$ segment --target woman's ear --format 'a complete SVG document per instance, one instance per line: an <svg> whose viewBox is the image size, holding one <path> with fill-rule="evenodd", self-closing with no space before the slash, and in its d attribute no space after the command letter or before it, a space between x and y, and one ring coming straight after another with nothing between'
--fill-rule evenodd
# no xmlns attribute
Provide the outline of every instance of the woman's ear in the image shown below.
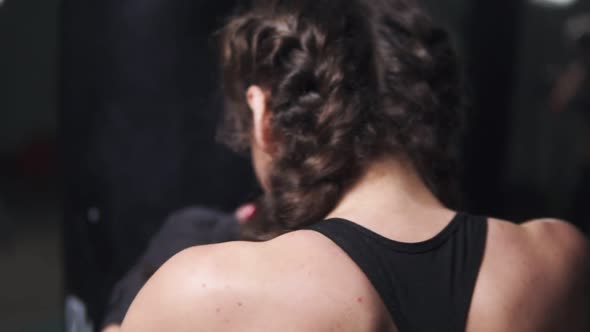
<svg viewBox="0 0 590 332"><path fill-rule="evenodd" d="M247 93L247 102L252 113L253 119L253 144L255 144L263 151L270 152L272 144L271 139L270 117L271 115L267 107L267 95L259 86L253 85L248 88Z"/></svg>

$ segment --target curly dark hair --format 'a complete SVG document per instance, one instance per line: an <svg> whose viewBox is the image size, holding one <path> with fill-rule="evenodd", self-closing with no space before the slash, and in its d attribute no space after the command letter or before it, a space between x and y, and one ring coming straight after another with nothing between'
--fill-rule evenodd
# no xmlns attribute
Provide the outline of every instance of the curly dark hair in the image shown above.
<svg viewBox="0 0 590 332"><path fill-rule="evenodd" d="M450 204L453 190L457 140L462 128L463 90L457 58L445 30L435 27L429 16L412 0L254 0L235 16L231 18L221 33L222 66L227 103L222 139L236 150L246 150L251 140L252 113L247 109L246 92L250 85L260 86L269 96L268 108L271 113L271 130L279 148L273 158L268 191L260 202L263 217L249 225L250 234L262 239L305 227L321 220L334 208L345 192L362 174L367 165L378 158L392 156L409 160L433 192L445 203Z"/></svg>

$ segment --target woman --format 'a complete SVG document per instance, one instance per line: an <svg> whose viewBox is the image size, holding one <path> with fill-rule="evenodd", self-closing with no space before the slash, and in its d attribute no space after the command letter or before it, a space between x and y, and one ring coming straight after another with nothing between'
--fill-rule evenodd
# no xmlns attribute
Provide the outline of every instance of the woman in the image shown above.
<svg viewBox="0 0 590 332"><path fill-rule="evenodd" d="M235 148L248 147L265 196L261 204L261 218L250 225L245 235L270 240L263 242L240 242L189 249L174 257L155 274L135 300L123 324L122 331L547 331L583 331L588 328L588 244L581 234L563 221L539 220L520 225L455 212L445 206L452 177L454 141L461 123L461 88L456 59L444 32L434 27L429 19L411 0L261 0L229 21L222 34L223 57L230 141Z"/></svg>

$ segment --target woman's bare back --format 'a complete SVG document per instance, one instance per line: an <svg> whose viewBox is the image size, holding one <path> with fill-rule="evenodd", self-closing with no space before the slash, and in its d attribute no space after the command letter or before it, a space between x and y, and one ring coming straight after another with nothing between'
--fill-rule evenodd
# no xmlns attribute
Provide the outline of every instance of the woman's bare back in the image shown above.
<svg viewBox="0 0 590 332"><path fill-rule="evenodd" d="M397 331L394 323L374 288L363 273L341 249L320 234L310 231L297 231L265 243L236 243L191 249L182 253L163 268L141 293L132 307L123 327L123 331L159 331L164 330L185 331L356 331ZM589 305L588 288L588 242L572 227L560 221L540 220L519 226L490 218L486 250L474 293L466 331L585 331L590 325L586 311Z"/></svg>

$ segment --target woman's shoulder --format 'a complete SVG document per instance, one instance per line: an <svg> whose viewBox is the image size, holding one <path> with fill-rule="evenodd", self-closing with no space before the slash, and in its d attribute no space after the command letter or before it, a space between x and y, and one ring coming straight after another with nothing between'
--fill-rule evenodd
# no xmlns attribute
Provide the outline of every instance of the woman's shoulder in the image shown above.
<svg viewBox="0 0 590 332"><path fill-rule="evenodd" d="M521 331L565 330L578 331L580 326L588 327L589 322L586 313L579 310L589 306L590 254L588 240L575 227L564 221L552 219L537 219L522 224L518 224L496 219L489 219L489 228L487 245L472 303L472 315L478 319L471 320L473 325L471 330L478 330L480 324L509 324L497 327Z"/></svg>
<svg viewBox="0 0 590 332"><path fill-rule="evenodd" d="M337 262L326 264L340 253L322 242L314 232L299 231L263 243L237 242L190 248L176 255L163 266L150 280L135 299L122 326L122 331L157 331L168 330L181 331L208 330L223 331L273 330L290 331L289 325L295 330L318 330L330 329L325 324L349 324L352 332L358 326L359 322L343 322L341 313L355 305L370 306L370 303L359 303L358 298L363 286L353 276L342 274L337 278L340 267ZM343 293L341 289L347 289L350 293Z"/></svg>
<svg viewBox="0 0 590 332"><path fill-rule="evenodd" d="M590 252L590 244L586 236L570 223L557 219L544 218L531 220L521 224L517 224L497 219L489 219L490 234L489 239L498 251L517 256L522 256L530 260L539 260L540 267L546 266L555 269L559 264L564 268L568 265L577 265L588 263Z"/></svg>
<svg viewBox="0 0 590 332"><path fill-rule="evenodd" d="M228 287L235 286L236 280L241 274L239 270L248 259L249 246L244 243L228 243L216 245L194 247L185 250L177 254L168 261L154 274L138 294L131 306L122 325L122 331L191 331L197 328L203 330L219 330L218 323L231 323L230 318L236 310L233 306L229 306ZM240 297L236 289L234 289L236 299ZM244 300L237 300L234 306L239 302ZM198 321L201 325L194 325Z"/></svg>

